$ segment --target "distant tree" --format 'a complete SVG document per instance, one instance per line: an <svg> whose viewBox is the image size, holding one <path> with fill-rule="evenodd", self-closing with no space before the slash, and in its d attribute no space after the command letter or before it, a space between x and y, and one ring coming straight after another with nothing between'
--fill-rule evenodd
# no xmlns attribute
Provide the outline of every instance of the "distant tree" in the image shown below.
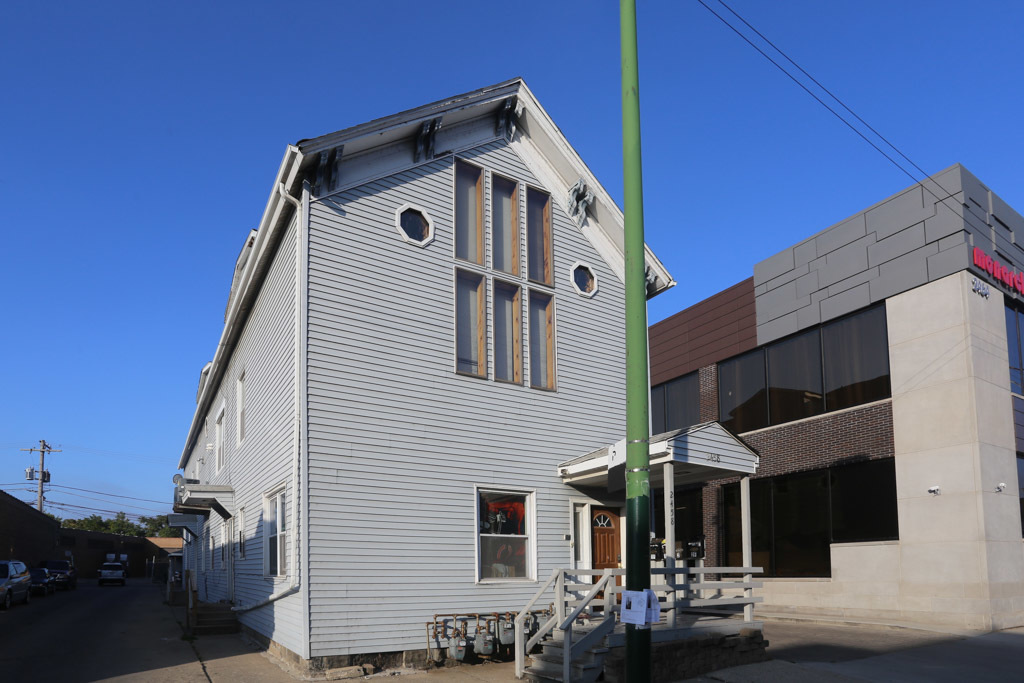
<svg viewBox="0 0 1024 683"><path fill-rule="evenodd" d="M145 532L142 527L128 520L125 512L117 512L113 520L108 520L109 528L111 533L124 536L144 536Z"/></svg>
<svg viewBox="0 0 1024 683"><path fill-rule="evenodd" d="M50 512L44 512L47 516L56 521L63 526L63 518L60 517Z"/></svg>
<svg viewBox="0 0 1024 683"><path fill-rule="evenodd" d="M129 520L125 512L118 512L113 519L105 519L96 513L85 518L76 520L72 519L64 519L61 526L65 528L80 529L108 533L126 536L146 536L145 528Z"/></svg>
<svg viewBox="0 0 1024 683"><path fill-rule="evenodd" d="M182 529L169 526L168 515L159 515L151 517L145 516L140 516L138 521L147 537L155 537L174 538L182 536Z"/></svg>
<svg viewBox="0 0 1024 683"><path fill-rule="evenodd" d="M90 531L109 532L108 520L103 519L99 514L94 514L81 519L65 519L61 525L66 528L81 529Z"/></svg>

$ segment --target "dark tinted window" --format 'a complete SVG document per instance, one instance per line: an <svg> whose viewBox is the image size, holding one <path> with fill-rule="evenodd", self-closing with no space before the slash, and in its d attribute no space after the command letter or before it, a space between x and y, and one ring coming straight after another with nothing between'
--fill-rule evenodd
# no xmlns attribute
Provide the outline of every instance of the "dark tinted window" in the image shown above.
<svg viewBox="0 0 1024 683"><path fill-rule="evenodd" d="M665 383L665 410L666 416L665 431L687 428L699 422L699 379L697 373L687 375Z"/></svg>
<svg viewBox="0 0 1024 683"><path fill-rule="evenodd" d="M658 385L651 389L650 409L651 413L651 430L652 434L659 434L667 431L665 427L665 392L664 385Z"/></svg>
<svg viewBox="0 0 1024 683"><path fill-rule="evenodd" d="M773 575L772 552L772 500L771 479L751 480L751 528L752 566L762 567L766 574ZM738 567L743 566L742 549L742 533L739 484L733 484L723 487L726 516L726 566Z"/></svg>
<svg viewBox="0 0 1024 683"><path fill-rule="evenodd" d="M761 348L719 364L719 406L722 425L736 433L741 433L765 427L768 423L765 378L764 353Z"/></svg>
<svg viewBox="0 0 1024 683"><path fill-rule="evenodd" d="M819 471L776 478L773 483L773 505L775 573L780 576L830 576L828 501L828 479L826 471Z"/></svg>
<svg viewBox="0 0 1024 683"><path fill-rule="evenodd" d="M895 459L883 459L830 468L832 531L832 542L850 542L898 539L898 521L896 497Z"/></svg>
<svg viewBox="0 0 1024 683"><path fill-rule="evenodd" d="M751 522L753 565L763 567L766 575L784 577L825 577L830 575L830 542L898 540L894 462L892 458L751 481ZM729 566L742 566L742 557L739 483L723 486L725 522L725 563Z"/></svg>
<svg viewBox="0 0 1024 683"><path fill-rule="evenodd" d="M703 527L703 490L699 488L686 490L677 488L674 495L675 505L676 543L685 545L687 541L700 539L704 536ZM651 494L652 507L650 512L656 538L665 538L663 495L663 489L652 489Z"/></svg>
<svg viewBox="0 0 1024 683"><path fill-rule="evenodd" d="M1022 394L1022 371L1021 348L1019 330L1020 314L1008 305L1005 309L1006 328L1009 356L1011 391Z"/></svg>
<svg viewBox="0 0 1024 683"><path fill-rule="evenodd" d="M822 342L825 370L826 408L831 411L890 397L887 331L884 306L878 306L826 325L822 329Z"/></svg>
<svg viewBox="0 0 1024 683"><path fill-rule="evenodd" d="M822 386L820 335L818 328L790 338L767 347L769 414L772 425L820 414L824 408Z"/></svg>

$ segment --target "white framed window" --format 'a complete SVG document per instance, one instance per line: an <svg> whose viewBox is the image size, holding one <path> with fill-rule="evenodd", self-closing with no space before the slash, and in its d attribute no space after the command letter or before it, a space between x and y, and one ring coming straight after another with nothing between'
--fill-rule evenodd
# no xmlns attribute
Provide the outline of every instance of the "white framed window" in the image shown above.
<svg viewBox="0 0 1024 683"><path fill-rule="evenodd" d="M431 243L434 237L434 229L433 222L426 210L416 205L407 203L400 206L395 212L395 226L404 241L417 246L424 247Z"/></svg>
<svg viewBox="0 0 1024 683"><path fill-rule="evenodd" d="M243 369L237 380L236 391L237 445L241 445L244 440L246 432L246 402L247 398L246 393L246 373Z"/></svg>
<svg viewBox="0 0 1024 683"><path fill-rule="evenodd" d="M531 491L474 487L477 529L477 582L536 580L535 494Z"/></svg>
<svg viewBox="0 0 1024 683"><path fill-rule="evenodd" d="M286 507L285 488L282 486L264 496L264 574L269 577L282 577L287 575L287 540Z"/></svg>
<svg viewBox="0 0 1024 683"><path fill-rule="evenodd" d="M214 429L215 432L214 437L215 468L215 472L220 472L224 464L224 424L225 410L223 404L216 417Z"/></svg>
<svg viewBox="0 0 1024 683"><path fill-rule="evenodd" d="M591 298L596 295L598 288L597 276L594 270L587 264L577 261L572 266L570 270L570 281L577 294L586 298Z"/></svg>
<svg viewBox="0 0 1024 683"><path fill-rule="evenodd" d="M238 512L236 521L237 539L237 554L240 559L245 559L246 555L245 548L245 508L240 508Z"/></svg>
<svg viewBox="0 0 1024 683"><path fill-rule="evenodd" d="M209 523L207 523L205 531L206 531L207 569L212 570L215 568L214 547L215 540Z"/></svg>

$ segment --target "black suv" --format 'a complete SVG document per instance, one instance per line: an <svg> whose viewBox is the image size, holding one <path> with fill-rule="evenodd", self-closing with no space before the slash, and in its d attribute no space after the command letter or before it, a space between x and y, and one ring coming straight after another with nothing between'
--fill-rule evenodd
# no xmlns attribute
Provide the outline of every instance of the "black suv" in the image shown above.
<svg viewBox="0 0 1024 683"><path fill-rule="evenodd" d="M56 587L64 589L73 589L77 588L78 573L71 562L67 560L50 560L41 562L39 566L48 570L50 574L55 576Z"/></svg>
<svg viewBox="0 0 1024 683"><path fill-rule="evenodd" d="M27 566L22 562L15 560L0 561L0 609L8 609L14 601L21 600L27 604L31 601L31 580Z"/></svg>

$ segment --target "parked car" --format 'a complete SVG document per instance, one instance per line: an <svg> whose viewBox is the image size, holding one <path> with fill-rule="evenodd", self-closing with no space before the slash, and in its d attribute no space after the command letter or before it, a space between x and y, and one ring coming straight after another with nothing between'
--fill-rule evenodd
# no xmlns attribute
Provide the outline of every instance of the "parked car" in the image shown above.
<svg viewBox="0 0 1024 683"><path fill-rule="evenodd" d="M40 563L40 567L46 569L55 576L56 586L63 589L73 589L77 588L77 582L78 574L72 562L67 560L50 560Z"/></svg>
<svg viewBox="0 0 1024 683"><path fill-rule="evenodd" d="M46 568L32 568L29 570L30 576L31 593L41 593L44 597L49 594L56 592L56 579Z"/></svg>
<svg viewBox="0 0 1024 683"><path fill-rule="evenodd" d="M31 580L27 566L22 562L15 560L0 561L0 609L7 610L15 601L22 600L26 605L30 602L32 594L31 589Z"/></svg>
<svg viewBox="0 0 1024 683"><path fill-rule="evenodd" d="M104 563L99 570L98 584L102 586L105 583L118 583L123 586L126 584L126 570L120 563Z"/></svg>

